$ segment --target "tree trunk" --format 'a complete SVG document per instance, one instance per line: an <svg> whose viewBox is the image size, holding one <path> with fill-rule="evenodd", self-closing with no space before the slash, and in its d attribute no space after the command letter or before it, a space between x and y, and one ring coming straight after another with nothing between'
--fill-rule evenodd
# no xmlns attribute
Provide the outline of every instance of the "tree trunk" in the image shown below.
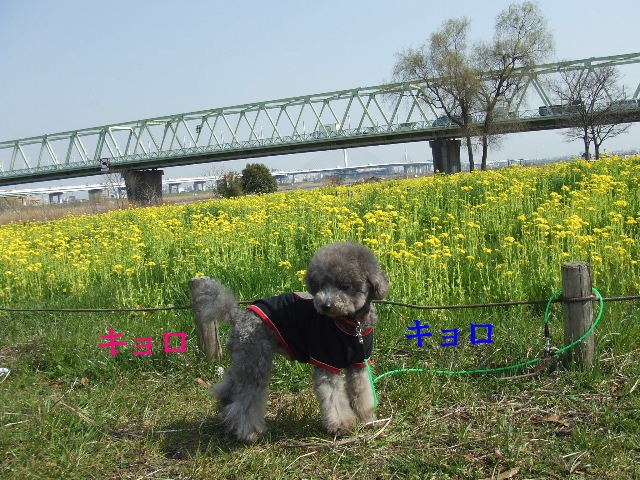
<svg viewBox="0 0 640 480"><path fill-rule="evenodd" d="M482 137L482 152L481 169L486 171L487 167L488 147L488 138L485 134Z"/></svg>
<svg viewBox="0 0 640 480"><path fill-rule="evenodd" d="M594 148L595 156L595 160L598 160L600 157L599 152L600 144L594 141Z"/></svg>
<svg viewBox="0 0 640 480"><path fill-rule="evenodd" d="M584 158L585 160L589 160L590 158L590 152L589 148L590 144L589 140L587 136L585 136L584 138L583 136L584 148Z"/></svg>
<svg viewBox="0 0 640 480"><path fill-rule="evenodd" d="M466 136L466 142L468 153L469 166L469 170L472 171L475 169L473 151L472 144L472 140L470 136Z"/></svg>

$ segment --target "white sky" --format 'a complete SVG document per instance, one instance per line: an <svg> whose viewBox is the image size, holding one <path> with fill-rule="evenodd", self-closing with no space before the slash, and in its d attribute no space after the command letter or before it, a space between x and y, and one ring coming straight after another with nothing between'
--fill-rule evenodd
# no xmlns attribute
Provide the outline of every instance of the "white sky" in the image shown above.
<svg viewBox="0 0 640 480"><path fill-rule="evenodd" d="M495 16L511 2L492 0L458 0L454 2L405 0L297 1L136 0L83 1L77 0L0 0L0 141L177 113L390 82L396 51L419 45L448 18L466 16L471 20L473 38L490 40ZM538 2L557 43L554 60L575 59L640 51L638 36L640 1L546 0ZM580 153L580 143L567 143L557 131L510 135L500 151L491 151L489 159L536 158ZM412 161L426 161L432 157L426 143L349 150L352 165L403 160L406 149ZM339 165L343 159L341 151L257 159L273 168L306 168ZM164 170L167 177L198 175L216 168L240 170L246 162L238 161L211 166L205 164ZM640 147L640 126L634 125L626 135L605 143L607 151ZM640 81L640 68L625 69L627 88L635 89ZM79 183L69 179L59 183Z"/></svg>

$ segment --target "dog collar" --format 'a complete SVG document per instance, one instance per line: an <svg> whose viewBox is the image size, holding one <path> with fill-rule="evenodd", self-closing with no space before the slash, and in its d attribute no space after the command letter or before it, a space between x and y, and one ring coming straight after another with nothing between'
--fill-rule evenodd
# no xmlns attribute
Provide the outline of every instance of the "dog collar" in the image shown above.
<svg viewBox="0 0 640 480"><path fill-rule="evenodd" d="M365 330L362 329L362 325L366 323L369 319L370 313L364 317L357 321L346 316L334 318L335 325L342 331L352 336L356 336L361 344L365 343L364 342L363 337L371 334L374 329L375 328L371 327Z"/></svg>

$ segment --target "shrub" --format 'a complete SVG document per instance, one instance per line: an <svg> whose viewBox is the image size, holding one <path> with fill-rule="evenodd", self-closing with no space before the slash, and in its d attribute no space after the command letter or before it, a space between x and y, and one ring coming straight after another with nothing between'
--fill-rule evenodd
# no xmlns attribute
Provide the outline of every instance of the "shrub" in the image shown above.
<svg viewBox="0 0 640 480"><path fill-rule="evenodd" d="M241 196L243 192L243 188L241 182L241 177L235 172L229 172L223 176L223 178L217 181L216 186L217 192L221 195L226 198Z"/></svg>
<svg viewBox="0 0 640 480"><path fill-rule="evenodd" d="M242 172L241 187L245 194L258 193L273 193L277 191L277 184L275 179L267 167L263 164L248 164Z"/></svg>

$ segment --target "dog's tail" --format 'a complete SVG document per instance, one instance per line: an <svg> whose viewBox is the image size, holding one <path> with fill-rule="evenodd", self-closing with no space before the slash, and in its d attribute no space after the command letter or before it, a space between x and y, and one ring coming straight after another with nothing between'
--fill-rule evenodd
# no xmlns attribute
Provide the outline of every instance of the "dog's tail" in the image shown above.
<svg viewBox="0 0 640 480"><path fill-rule="evenodd" d="M235 312L237 312L237 300L232 292L225 286L217 280L207 277L197 277L190 280L193 296L193 303L199 307L202 314L207 318L211 318L217 322L222 321L232 321Z"/></svg>

